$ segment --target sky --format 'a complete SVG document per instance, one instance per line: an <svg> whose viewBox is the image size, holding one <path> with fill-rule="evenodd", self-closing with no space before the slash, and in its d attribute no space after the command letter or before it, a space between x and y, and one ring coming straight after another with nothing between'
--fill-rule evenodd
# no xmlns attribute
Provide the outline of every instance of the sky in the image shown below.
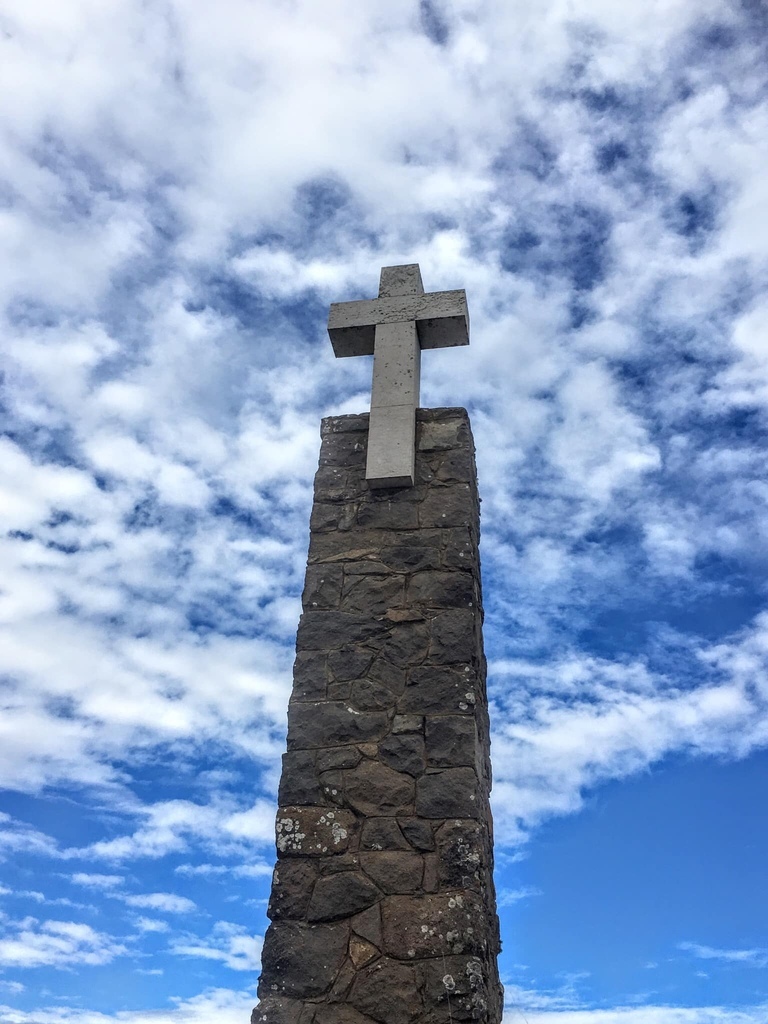
<svg viewBox="0 0 768 1024"><path fill-rule="evenodd" d="M768 8L759 0L537 0L218 0L1 0L0 9L0 715L0 1023L16 1024L236 1024L253 1007L274 850L273 821L321 417L367 409L371 358L335 361L325 328L329 302L375 296L380 266L418 261L427 290L467 288L471 346L425 354L421 404L468 407L475 435L481 493L483 569L506 1024L757 1024L768 1021L768 895L765 781L768 776L768 174Z"/></svg>

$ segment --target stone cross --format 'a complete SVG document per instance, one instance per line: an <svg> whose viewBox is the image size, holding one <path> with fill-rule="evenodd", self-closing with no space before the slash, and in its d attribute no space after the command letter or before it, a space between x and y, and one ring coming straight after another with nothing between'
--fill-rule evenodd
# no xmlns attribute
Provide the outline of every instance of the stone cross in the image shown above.
<svg viewBox="0 0 768 1024"><path fill-rule="evenodd" d="M331 303L328 330L336 357L374 354L374 360L366 474L368 485L373 488L412 486L415 481L415 412L419 404L420 370L420 350L469 344L469 321L465 290L424 293L418 264L382 267L378 299Z"/></svg>

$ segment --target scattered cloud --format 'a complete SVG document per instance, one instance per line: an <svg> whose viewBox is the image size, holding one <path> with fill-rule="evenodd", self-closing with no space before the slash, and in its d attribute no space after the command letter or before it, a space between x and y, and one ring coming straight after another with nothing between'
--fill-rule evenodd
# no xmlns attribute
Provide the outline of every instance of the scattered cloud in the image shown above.
<svg viewBox="0 0 768 1024"><path fill-rule="evenodd" d="M677 947L682 951L689 953L695 958L705 960L718 960L726 963L739 964L762 968L768 966L768 949L761 948L745 949L719 949L708 946L690 942L680 942Z"/></svg>
<svg viewBox="0 0 768 1024"><path fill-rule="evenodd" d="M39 921L34 918L26 918L19 921L1 921L3 936L0 939L0 963L5 967L31 968L47 966L61 969L75 965L94 966L109 963L117 957L128 954L127 948L112 937L81 923L64 921Z"/></svg>
<svg viewBox="0 0 768 1024"><path fill-rule="evenodd" d="M214 927L210 935L204 939L188 936L173 941L170 948L172 953L184 957L217 961L229 968L238 971L255 971L259 970L262 941L261 936L254 936L243 926L220 920Z"/></svg>

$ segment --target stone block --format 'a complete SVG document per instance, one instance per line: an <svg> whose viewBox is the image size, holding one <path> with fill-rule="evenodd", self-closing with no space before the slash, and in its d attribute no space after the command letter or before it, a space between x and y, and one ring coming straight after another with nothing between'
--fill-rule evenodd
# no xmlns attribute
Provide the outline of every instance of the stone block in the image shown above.
<svg viewBox="0 0 768 1024"><path fill-rule="evenodd" d="M311 922L333 921L349 917L369 907L380 899L381 892L369 877L359 872L347 871L320 878L315 884L307 912L307 920Z"/></svg>
<svg viewBox="0 0 768 1024"><path fill-rule="evenodd" d="M399 501L394 501L389 498L373 500L361 504L357 514L357 523L360 527L368 529L405 530L413 530L418 529L418 510L416 504Z"/></svg>
<svg viewBox="0 0 768 1024"><path fill-rule="evenodd" d="M454 767L463 766L474 767L477 761L478 747L477 728L473 717L460 715L428 716L425 720L426 754L428 765L432 767Z"/></svg>
<svg viewBox="0 0 768 1024"><path fill-rule="evenodd" d="M343 611L305 611L300 620L297 637L297 645L303 651L323 650L327 651L345 646L364 642L385 635L388 631L388 624L367 615L353 615Z"/></svg>
<svg viewBox="0 0 768 1024"><path fill-rule="evenodd" d="M392 577L372 576L352 576L344 583L342 602L343 611L351 614L365 617L369 616L376 617L383 616L390 608L402 605L404 598L404 579L398 576Z"/></svg>
<svg viewBox="0 0 768 1024"><path fill-rule="evenodd" d="M426 774L416 781L417 790L415 807L417 815L427 818L477 818L483 814L483 808L479 798L476 774L471 768L458 767L445 769L434 774Z"/></svg>
<svg viewBox="0 0 768 1024"><path fill-rule="evenodd" d="M383 942L382 937L381 924L380 905L376 904L367 910L354 916L350 922L353 933L362 937L380 950Z"/></svg>
<svg viewBox="0 0 768 1024"><path fill-rule="evenodd" d="M356 1009L380 1024L413 1024L422 1011L422 1005L415 968L392 959L383 957L370 966L358 972L350 993L349 1000Z"/></svg>
<svg viewBox="0 0 768 1024"><path fill-rule="evenodd" d="M424 720L422 716L414 715L401 715L399 714L394 717L392 725L392 734L417 733L423 733L424 724Z"/></svg>
<svg viewBox="0 0 768 1024"><path fill-rule="evenodd" d="M435 850L435 841L431 822L418 818L402 818L398 821L402 834L415 849L427 852Z"/></svg>
<svg viewBox="0 0 768 1024"><path fill-rule="evenodd" d="M415 787L414 779L409 775L395 771L375 761L365 761L356 768L345 773L344 788L344 795L347 805L360 814L373 817L406 814L412 811L414 799Z"/></svg>
<svg viewBox="0 0 768 1024"><path fill-rule="evenodd" d="M391 542L381 547L378 557L391 571L398 572L440 568L441 556L441 542L438 530L431 533L419 530L409 534L394 535Z"/></svg>
<svg viewBox="0 0 768 1024"><path fill-rule="evenodd" d="M443 422L420 422L417 427L417 447L420 452L446 451L456 448L459 443L459 430L462 425L460 421L454 419Z"/></svg>
<svg viewBox="0 0 768 1024"><path fill-rule="evenodd" d="M381 903L384 952L397 959L408 960L454 954L484 952L483 929L477 926L482 919L482 908L476 895L471 893L443 894L386 896Z"/></svg>
<svg viewBox="0 0 768 1024"><path fill-rule="evenodd" d="M421 775L425 769L425 744L424 739L420 734L409 733L405 734L394 734L387 737L379 743L379 757L383 763L399 772L405 772L415 777Z"/></svg>
<svg viewBox="0 0 768 1024"><path fill-rule="evenodd" d="M453 609L440 612L433 617L429 655L431 662L439 664L471 664L477 655L477 629L475 615L471 609Z"/></svg>
<svg viewBox="0 0 768 1024"><path fill-rule="evenodd" d="M392 663L382 656L376 658L366 675L367 679L380 683L394 694L399 695L403 693L406 683L406 670L404 666ZM421 642L411 633L406 634L414 645ZM393 634L396 639L402 635L398 630L394 630ZM401 650L401 656L406 653Z"/></svg>
<svg viewBox="0 0 768 1024"><path fill-rule="evenodd" d="M271 893L267 913L270 920L280 920L284 919L301 920L305 918L315 883L319 875L317 863L313 859L299 858L278 861L274 872Z"/></svg>
<svg viewBox="0 0 768 1024"><path fill-rule="evenodd" d="M374 945L366 940L353 934L349 944L349 955L356 970L366 966L380 956L380 950ZM355 1013L358 1011L351 1011Z"/></svg>
<svg viewBox="0 0 768 1024"><path fill-rule="evenodd" d="M288 720L288 750L338 746L382 739L389 730L389 721L385 712L357 712L343 701L328 701L317 703L305 703L290 705Z"/></svg>
<svg viewBox="0 0 768 1024"><path fill-rule="evenodd" d="M397 667L406 667L420 663L426 657L429 643L429 628L427 623L422 621L412 621L391 625L388 636L380 648L381 657Z"/></svg>
<svg viewBox="0 0 768 1024"><path fill-rule="evenodd" d="M476 590L474 576L470 571L437 571L431 570L415 574L411 579L408 586L407 599L408 604L416 603L429 608L472 608L476 603Z"/></svg>
<svg viewBox="0 0 768 1024"><path fill-rule="evenodd" d="M362 827L360 845L361 851L407 851L411 848L409 843L404 836L396 819L391 817L375 817L366 819Z"/></svg>
<svg viewBox="0 0 768 1024"><path fill-rule="evenodd" d="M355 711L364 712L376 711L395 707L398 696L385 686L370 679L361 679L352 684L349 699L349 704Z"/></svg>
<svg viewBox="0 0 768 1024"><path fill-rule="evenodd" d="M304 590L302 596L302 605L305 610L318 609L336 609L340 606L343 577L343 569L341 565L332 564L330 565L316 565L307 567Z"/></svg>
<svg viewBox="0 0 768 1024"><path fill-rule="evenodd" d="M354 768L362 760L362 755L356 746L343 746L339 747L331 747L318 750L316 754L316 766L318 773L347 768ZM300 803L300 801L284 801L288 803Z"/></svg>
<svg viewBox="0 0 768 1024"><path fill-rule="evenodd" d="M328 502L349 502L364 495L366 488L361 475L346 467L330 466L326 465L319 468L315 476L314 484L316 500Z"/></svg>
<svg viewBox="0 0 768 1024"><path fill-rule="evenodd" d="M331 808L287 806L278 808L276 824L276 843L279 856L322 856L326 854L342 853L347 850L352 836L356 834L357 823L354 815L348 811Z"/></svg>
<svg viewBox="0 0 768 1024"><path fill-rule="evenodd" d="M421 888L423 873L423 861L418 853L397 851L398 852L377 852L361 853L360 859L362 868L381 891L388 894L413 893Z"/></svg>
<svg viewBox="0 0 768 1024"><path fill-rule="evenodd" d="M262 977L259 984L258 997L285 996L296 999L303 999L321 996L330 989L346 955L349 937L349 925L345 922L313 925L289 921L278 921L271 924L267 932L262 953ZM269 990L265 991L265 979L269 979Z"/></svg>
<svg viewBox="0 0 768 1024"><path fill-rule="evenodd" d="M277 997L267 997L256 1006L251 1016L251 1024L305 1024L300 1018L304 1007L303 1001Z"/></svg>
<svg viewBox="0 0 768 1024"><path fill-rule="evenodd" d="M475 479L475 467L473 453L467 449L458 449L451 451L446 451L441 459L435 475L437 480L444 482L457 482L473 483Z"/></svg>
<svg viewBox="0 0 768 1024"><path fill-rule="evenodd" d="M476 575L478 571L476 552L476 543L477 539L472 528L464 527L460 528L447 529L441 530L444 540L441 550L441 567L446 570L470 570Z"/></svg>
<svg viewBox="0 0 768 1024"><path fill-rule="evenodd" d="M352 1007L344 1004L324 1004L318 1007L311 1007L312 1015L311 1020L303 1021L299 1024L373 1024L372 1019L361 1014Z"/></svg>
<svg viewBox="0 0 768 1024"><path fill-rule="evenodd" d="M471 683L474 679L473 674L459 668L430 666L426 665L411 669L406 690L398 702L398 712L402 714L419 714L424 715L451 712L461 714L473 713L474 691Z"/></svg>
<svg viewBox="0 0 768 1024"><path fill-rule="evenodd" d="M467 1020L483 1021L495 1019L489 1016L489 987L483 962L478 957L465 955L459 956L453 955L435 960L424 960L418 964L418 973L426 1004L439 1009L444 1009L448 1020L462 1021Z"/></svg>
<svg viewBox="0 0 768 1024"><path fill-rule="evenodd" d="M354 680L363 677L370 666L372 661L372 654L367 651L353 648L344 650L334 651L328 655L328 666L334 679L340 681Z"/></svg>
<svg viewBox="0 0 768 1024"><path fill-rule="evenodd" d="M438 862L441 888L478 890L482 881L482 872L487 866L485 851L485 844L490 841L486 827L483 823L472 820L453 820L445 822L438 830L436 838L439 855Z"/></svg>
<svg viewBox="0 0 768 1024"><path fill-rule="evenodd" d="M282 770L279 787L278 799L279 805L314 805L323 803L323 798L315 763L314 751L289 751L282 756Z"/></svg>
<svg viewBox="0 0 768 1024"><path fill-rule="evenodd" d="M421 529L471 526L477 517L477 508L469 484L433 486L419 507L419 524Z"/></svg>
<svg viewBox="0 0 768 1024"><path fill-rule="evenodd" d="M323 700L326 696L328 678L327 673L327 661L325 653L316 651L308 652L300 651L296 656L293 673L293 688L291 698L292 702L312 701Z"/></svg>

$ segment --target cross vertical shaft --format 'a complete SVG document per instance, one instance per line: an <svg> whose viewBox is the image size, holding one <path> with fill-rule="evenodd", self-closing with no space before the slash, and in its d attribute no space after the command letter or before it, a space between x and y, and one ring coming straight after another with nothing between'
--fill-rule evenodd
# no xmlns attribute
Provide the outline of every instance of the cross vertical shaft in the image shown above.
<svg viewBox="0 0 768 1024"><path fill-rule="evenodd" d="M415 415L419 402L421 353L415 321L392 322L375 325L374 360L366 471L366 479L370 487L411 486L415 479ZM379 291L380 298L398 295L420 295L424 293L418 266L406 268L382 268Z"/></svg>
<svg viewBox="0 0 768 1024"><path fill-rule="evenodd" d="M418 264L382 268L378 299L331 304L328 331L337 357L373 354L374 361L366 472L366 481L371 488L412 486L415 481L415 415L419 402L421 349L469 344L466 298L464 290L425 293Z"/></svg>

